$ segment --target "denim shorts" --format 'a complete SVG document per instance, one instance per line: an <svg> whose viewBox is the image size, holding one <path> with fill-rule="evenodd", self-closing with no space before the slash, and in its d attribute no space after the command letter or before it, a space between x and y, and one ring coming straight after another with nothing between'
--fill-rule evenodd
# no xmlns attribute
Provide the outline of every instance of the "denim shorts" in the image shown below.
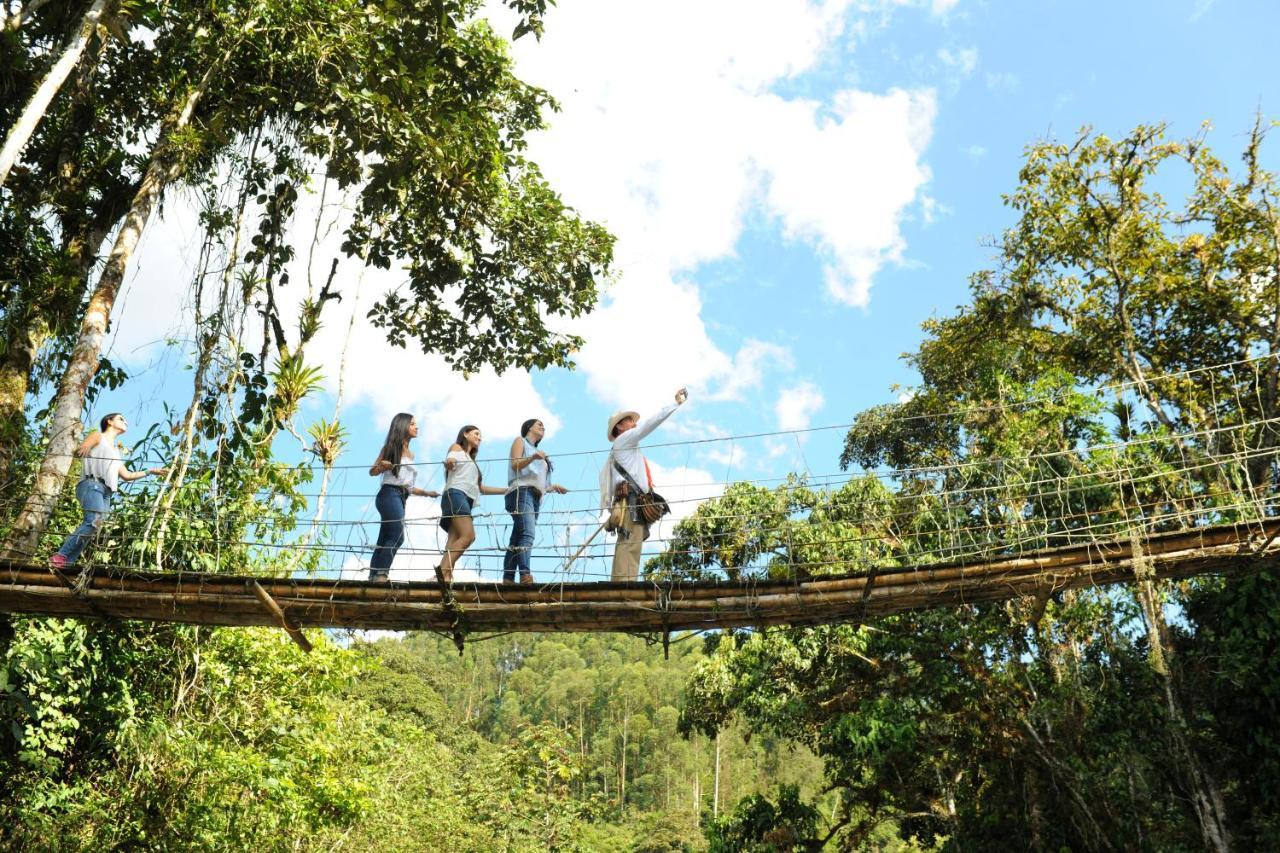
<svg viewBox="0 0 1280 853"><path fill-rule="evenodd" d="M441 512L440 527L448 531L452 517L459 516L471 516L473 504L472 499L459 489L447 489L443 494L440 500Z"/></svg>

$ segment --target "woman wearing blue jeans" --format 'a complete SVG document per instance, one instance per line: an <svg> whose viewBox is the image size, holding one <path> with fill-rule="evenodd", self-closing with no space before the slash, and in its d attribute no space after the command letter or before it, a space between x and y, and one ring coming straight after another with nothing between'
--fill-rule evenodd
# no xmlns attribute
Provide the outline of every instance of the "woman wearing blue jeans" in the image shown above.
<svg viewBox="0 0 1280 853"><path fill-rule="evenodd" d="M381 519L378 537L370 565L370 582L388 582L390 568L395 556L405 539L404 523L407 499L410 495L426 497L437 497L438 493L419 488L415 485L417 474L409 444L419 433L416 418L407 412L394 415L378 459L369 470L370 476L380 476L381 486L374 502Z"/></svg>
<svg viewBox="0 0 1280 853"><path fill-rule="evenodd" d="M504 561L503 582L514 582L518 568L521 583L533 583L530 554L535 539L536 527L542 498L548 491L560 494L568 492L564 487L549 482L552 464L547 454L537 447L545 435L545 425L538 419L529 419L522 424L519 437L513 441L509 456L508 488L505 494L505 508L513 517L513 529Z"/></svg>
<svg viewBox="0 0 1280 853"><path fill-rule="evenodd" d="M123 462L117 440L128 428L127 420L122 413L111 413L100 420L100 430L89 435L74 453L83 460L82 477L76 488L76 496L84 512L84 520L50 559L50 566L60 569L73 565L97 533L109 512L112 499L121 481L129 482L151 475L165 474L164 468L154 468L143 471L130 471Z"/></svg>

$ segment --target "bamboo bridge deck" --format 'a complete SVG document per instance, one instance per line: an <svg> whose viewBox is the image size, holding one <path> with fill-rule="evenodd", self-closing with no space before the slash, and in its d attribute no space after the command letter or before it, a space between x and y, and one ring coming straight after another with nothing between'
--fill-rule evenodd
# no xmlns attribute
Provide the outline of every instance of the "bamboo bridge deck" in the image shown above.
<svg viewBox="0 0 1280 853"><path fill-rule="evenodd" d="M620 632L669 635L671 631L861 622L900 612L1043 595L1057 591L1133 581L1140 566L1147 577L1182 578L1204 574L1232 574L1280 562L1280 519L1153 535L1142 539L1136 555L1132 540L1075 545L982 562L937 564L795 580L644 581L628 583L558 583L542 585L456 583L451 604L438 583L371 583L367 581L101 570L85 575L62 575L42 566L0 563L0 612L91 619L111 618L224 626L274 626L286 629L304 648L308 645L299 628L430 630L450 632L458 642L471 632Z"/></svg>

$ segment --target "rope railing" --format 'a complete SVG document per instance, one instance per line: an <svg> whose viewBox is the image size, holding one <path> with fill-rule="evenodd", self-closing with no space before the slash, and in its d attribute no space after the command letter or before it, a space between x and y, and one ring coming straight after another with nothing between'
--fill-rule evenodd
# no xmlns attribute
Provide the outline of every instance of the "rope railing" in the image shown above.
<svg viewBox="0 0 1280 853"><path fill-rule="evenodd" d="M1096 507L1080 512L1058 512L1051 516L1020 516L1006 512L1001 517L962 524L951 523L944 529L893 532L901 547L945 535L956 541L945 548L898 547L919 561L962 555L965 544L975 556L1042 543L1048 537L1067 542L1104 531L1113 534L1136 514L1148 524L1248 509L1259 510L1255 499L1225 504L1219 502L1234 495L1229 489L1208 490L1199 485L1197 491L1182 495L1169 494L1125 509L1124 518L1098 520L1098 516L1116 512L1116 507ZM1124 486L1134 490L1148 483L1194 484L1207 470L1240 465L1275 454L1270 448L1207 457L1175 469L1137 474L1122 470L1088 469L1061 476L977 484L915 494L895 493L888 498L892 503L907 506L931 503L954 516L955 508L947 504L963 499L971 507L1017 494L1024 502L1049 501L1063 505L1088 492ZM347 557L368 554L371 546L366 534L377 523L365 518L323 520L319 526L327 533L343 528L362 531L366 536L356 543L270 541L222 538L216 545L225 548ZM598 521L599 508L551 510L542 526L543 542L535 545L530 557L541 562L562 560L571 545L567 533L588 529ZM468 554L483 563L506 552L500 541L505 531L505 513L484 512L474 516L480 537L493 544L474 544ZM661 547L668 558L717 552L723 545L704 534L700 538L711 542L696 548L677 548L682 537L657 535L649 542L650 550ZM837 519L850 527L875 529L910 511L898 509L883 513L863 513ZM138 552L139 539L117 536L112 547L116 565L144 568L146 563L128 561L128 554ZM861 535L804 542L797 547L811 548L883 541L883 537ZM262 531L289 532L270 520L223 518L224 527L241 525ZM607 577L607 572L587 569L587 564L608 554L605 544L585 549L580 577ZM167 538L172 553L185 546L209 544L215 540L171 532ZM1206 505L1191 510L1151 515L1154 509L1189 499ZM706 519L716 523L750 521L756 514L716 513ZM1034 458L1018 460L994 460L987 466L1006 477L1011 469ZM442 549L408 544L399 551L404 556L439 555ZM435 524L438 513L406 518L409 528ZM345 570L330 563L311 570L332 573ZM1237 430L1241 426L1196 432L1200 436ZM71 519L53 533L68 533L77 523ZM1040 459L1065 456L1068 450L1035 455ZM1031 536L1013 537L1011 531L1035 528ZM554 540L564 533L564 544L546 545L548 532ZM1188 434L1162 436L1164 442L1187 438ZM818 566L795 564L795 571L812 570ZM304 520L288 524L294 530L307 526ZM1108 450L1127 446L1121 443L1109 443ZM1052 491L1036 492L1040 486L1052 486ZM689 503L699 503L706 498L688 498ZM1159 443L1148 436L1142 444ZM1088 449L1075 450L1076 459ZM1070 526L1081 520L1089 522L1081 526Z"/></svg>
<svg viewBox="0 0 1280 853"><path fill-rule="evenodd" d="M921 474L947 475L972 469L1000 466L1021 466L1031 462L1065 459L1078 460L1090 454L1167 444L1176 445L1189 439L1204 439L1273 425L1280 429L1280 416L1245 423L1165 434L1150 434L1126 441L1109 441L1028 454L1014 458L987 457L963 460L945 465L916 466L880 471L875 470L836 474L808 475L790 474L782 477L744 478L728 481L698 482L695 486L713 488L717 491L667 501L672 504L690 503L699 504L721 496L723 488L731 485L780 483L776 491L792 491L846 485L870 477L884 481L899 481ZM1023 487L1070 482L1075 479L1097 476L1097 470L1084 470L1073 474L1048 476L1018 484ZM351 492L328 491L324 494L330 499L353 498L372 500L374 488ZM982 487L966 487L954 489L971 495L977 490L992 491L1005 488L1002 484ZM568 489L568 494L598 495L598 486ZM332 520L325 523L332 525L368 523L368 518ZM1230 460L1221 456L1206 456L1203 467L1211 467ZM540 516L582 512L575 509L543 510ZM321 493L300 491L291 495L302 498L318 498ZM61 504L62 498L51 501L36 501L37 505ZM1264 455L1272 451L1263 448L1257 455ZM1160 471L1147 478L1165 476ZM426 480L423 487L433 485L432 480ZM796 480L795 485L787 485L786 480ZM1179 473L1193 469L1187 468L1172 473ZM1238 458L1257 458L1246 455ZM602 460L607 452L600 452Z"/></svg>
<svg viewBox="0 0 1280 853"><path fill-rule="evenodd" d="M1202 423L1176 430L1160 429L1089 442L1055 439L1058 444L1007 458L964 448L949 463L831 473L708 480L664 486L676 516L658 524L644 550L661 572L709 571L720 557L746 555L747 563L733 571L801 574L849 565L849 560L963 561L1119 536L1136 529L1147 532L1272 516L1275 476L1258 479L1258 466L1273 470L1280 419L1247 415L1259 390L1260 370L1277 356L1266 355L1144 377L1144 386L1199 384L1209 392ZM230 504L217 483L179 485L186 492L166 524L147 524L144 537L136 520L148 501L153 521L160 505L157 490L149 490L118 507L87 557L93 563L141 570L185 569L197 564L258 565L255 574L358 575L365 570L379 523L372 510L376 481L360 478L356 489L347 472L367 470L365 465L330 465L320 492L302 485L255 490L247 510L245 493ZM540 575L559 576L571 553L578 552L573 578L607 578L608 542L583 542L602 520L594 474L607 457L605 450L590 449L554 454L555 459L578 458L583 464L567 495L545 498L531 554ZM481 502L472 514L477 536L461 568L483 577L497 575L510 529L510 516ZM412 498L405 522L410 538L399 550L395 571L430 574L423 562L443 554L438 513ZM1002 411L1029 411L1081 392L1120 399L1140 384L1126 381L938 412L891 415L893 419L962 418ZM764 524L757 510L699 509L741 483L755 486L779 497L770 522ZM696 447L718 442L767 441L852 426L850 424L650 443L649 450ZM290 517L262 510L276 500L316 503L323 497L328 517ZM840 491L870 480L881 486L864 507ZM79 520L65 512L50 527L45 542L74 530ZM840 535L805 536L814 514L839 527ZM280 472L305 473L321 465L270 463ZM428 473L422 488L440 488L432 462L415 462ZM190 525L191 501L200 501L201 532ZM14 495L0 513L9 516L24 502ZM68 499L58 496L45 506L54 510ZM735 546L733 541L750 534L751 544Z"/></svg>

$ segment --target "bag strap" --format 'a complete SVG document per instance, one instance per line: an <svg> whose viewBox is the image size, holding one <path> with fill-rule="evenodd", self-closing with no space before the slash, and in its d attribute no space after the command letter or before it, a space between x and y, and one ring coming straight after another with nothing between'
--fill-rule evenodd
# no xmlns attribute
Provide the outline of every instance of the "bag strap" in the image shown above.
<svg viewBox="0 0 1280 853"><path fill-rule="evenodd" d="M637 494L647 494L652 489L645 489L640 486L625 468L623 468L617 460L613 458L612 462L615 469L624 479L630 487L636 490Z"/></svg>

